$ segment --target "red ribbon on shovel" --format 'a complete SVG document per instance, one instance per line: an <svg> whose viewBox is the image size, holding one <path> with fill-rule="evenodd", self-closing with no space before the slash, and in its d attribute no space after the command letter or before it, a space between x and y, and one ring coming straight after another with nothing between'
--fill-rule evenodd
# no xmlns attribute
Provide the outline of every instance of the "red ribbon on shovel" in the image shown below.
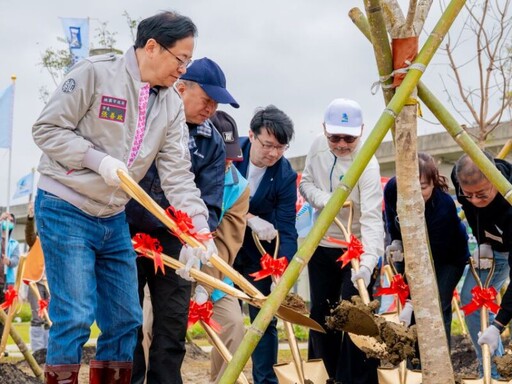
<svg viewBox="0 0 512 384"><path fill-rule="evenodd" d="M406 300L409 296L410 293L408 285L405 282L401 274L397 274L393 276L393 277L389 287L381 287L376 290L375 296L392 295L396 294L398 297L402 306L405 305Z"/></svg>
<svg viewBox="0 0 512 384"><path fill-rule="evenodd" d="M142 233L138 233L134 235L133 240L135 242L134 247L135 251L140 253L143 256L154 259L155 275L157 272L159 268L165 276L165 270L161 254L163 250L162 246L160 244L159 240L152 237L146 234ZM143 253L142 249L148 250L152 252L152 256L149 256Z"/></svg>
<svg viewBox="0 0 512 384"><path fill-rule="evenodd" d="M269 276L273 276L274 278L278 279L282 276L288 265L288 261L286 257L281 257L275 259L266 252L260 259L261 270L254 273L249 274L249 276L254 277L255 282Z"/></svg>
<svg viewBox="0 0 512 384"><path fill-rule="evenodd" d="M186 234L192 237L201 242L211 239L213 236L212 232L199 233L196 231L194 226L190 217L187 213L177 209L170 205L165 212L176 224L178 228L174 231L176 236L181 239L181 234Z"/></svg>
<svg viewBox="0 0 512 384"><path fill-rule="evenodd" d="M5 310L9 308L13 305L14 300L18 298L18 294L16 290L13 286L9 286L7 291L5 293L5 302L0 305L0 309Z"/></svg>
<svg viewBox="0 0 512 384"><path fill-rule="evenodd" d="M347 251L339 258L335 261L342 261L342 268L349 264L352 259L355 259L359 260L361 255L364 253L363 245L362 244L357 237L352 234L351 233L349 242L330 237L326 238L329 241L347 248Z"/></svg>
<svg viewBox="0 0 512 384"><path fill-rule="evenodd" d="M468 315L483 307L484 306L490 310L491 312L496 313L499 311L500 307L495 301L497 296L497 292L494 287L484 288L478 287L480 286L476 286L471 290L472 296L472 301L469 303L461 307L465 315Z"/></svg>
<svg viewBox="0 0 512 384"><path fill-rule="evenodd" d="M38 303L39 307L38 314L40 318L43 318L44 316L44 311L47 310L48 306L48 300L44 299L40 299Z"/></svg>
<svg viewBox="0 0 512 384"><path fill-rule="evenodd" d="M211 319L213 312L213 305L211 301L207 301L203 304L199 304L191 299L188 319L188 328L195 324L196 322L200 320L209 325L215 332L220 333L221 327L215 320Z"/></svg>

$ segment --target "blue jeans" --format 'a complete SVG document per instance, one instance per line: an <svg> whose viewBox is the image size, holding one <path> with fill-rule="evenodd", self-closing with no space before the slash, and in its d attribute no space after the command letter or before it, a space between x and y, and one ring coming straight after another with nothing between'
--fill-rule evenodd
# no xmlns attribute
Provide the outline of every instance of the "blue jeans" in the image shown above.
<svg viewBox="0 0 512 384"><path fill-rule="evenodd" d="M495 265L495 271L489 285L492 286L499 292L509 275L508 253L503 253L494 251ZM481 371L482 367L482 359L481 348L478 344L478 334L481 330L480 311L476 311L471 314L464 317L465 319L471 339L476 351ZM468 269L464 283L461 292L461 304L465 305L471 302L472 297L471 290L476 284L474 277ZM483 285L489 273L489 269L477 269L477 273ZM504 351L501 339L500 341L494 355L497 356L502 356ZM498 375L495 364L492 362L492 376L496 378ZM495 314L489 312L489 324L494 320Z"/></svg>
<svg viewBox="0 0 512 384"><path fill-rule="evenodd" d="M82 211L52 194L39 190L35 203L35 216L45 258L45 265L51 296L49 307L49 314L53 324L50 331L46 363L50 365L63 364L79 364L83 346L90 336L90 328L95 320L101 332L97 342L96 359L103 361L132 361L133 353L137 337L137 332L142 320L142 313L138 299L135 256L124 212L108 218L100 218L87 215Z"/></svg>

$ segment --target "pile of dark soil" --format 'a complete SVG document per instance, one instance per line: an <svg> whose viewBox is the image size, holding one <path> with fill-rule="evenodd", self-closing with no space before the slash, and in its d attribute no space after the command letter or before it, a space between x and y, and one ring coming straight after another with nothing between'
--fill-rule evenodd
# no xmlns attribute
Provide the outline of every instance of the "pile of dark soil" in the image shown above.
<svg viewBox="0 0 512 384"><path fill-rule="evenodd" d="M32 376L28 375L19 369L16 365L8 363L0 363L0 384L41 384L41 381L40 381L32 375Z"/></svg>

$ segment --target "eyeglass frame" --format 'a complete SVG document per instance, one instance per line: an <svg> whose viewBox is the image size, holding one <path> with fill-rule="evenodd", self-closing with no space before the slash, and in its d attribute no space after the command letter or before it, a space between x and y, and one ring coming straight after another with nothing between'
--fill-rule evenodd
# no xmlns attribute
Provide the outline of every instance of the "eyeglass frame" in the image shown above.
<svg viewBox="0 0 512 384"><path fill-rule="evenodd" d="M482 192L482 194L478 193L474 193L469 195L465 195L460 184L458 186L458 190L457 192L459 197L466 198L464 199L471 200L475 199L480 200L486 200L490 198L490 193L494 187L494 186L491 182L489 187L486 192Z"/></svg>
<svg viewBox="0 0 512 384"><path fill-rule="evenodd" d="M330 134L326 132L325 135L328 141L334 144L338 144L342 139L345 143L350 144L354 143L361 136L343 135ZM349 138L348 140L346 139Z"/></svg>
<svg viewBox="0 0 512 384"><path fill-rule="evenodd" d="M264 151L270 152L275 149L278 153L283 153L289 149L289 144L278 146L263 143L258 137L258 135L254 135L255 139L258 140Z"/></svg>
<svg viewBox="0 0 512 384"><path fill-rule="evenodd" d="M194 60L190 59L184 60L180 58L171 51L166 47L162 44L155 40L163 49L169 53L177 60L178 64L178 68L188 68L192 62Z"/></svg>

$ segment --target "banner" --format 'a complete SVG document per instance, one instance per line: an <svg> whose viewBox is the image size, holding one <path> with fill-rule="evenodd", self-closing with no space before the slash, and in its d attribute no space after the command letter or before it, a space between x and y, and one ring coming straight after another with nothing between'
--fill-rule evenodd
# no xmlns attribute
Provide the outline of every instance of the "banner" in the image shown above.
<svg viewBox="0 0 512 384"><path fill-rule="evenodd" d="M13 114L14 92L14 84L12 84L0 92L0 148L6 148L10 149L12 144L12 136Z"/></svg>
<svg viewBox="0 0 512 384"><path fill-rule="evenodd" d="M65 37L68 43L70 52L72 56L72 65L79 61L81 59L89 56L89 18L64 18L60 17L64 31Z"/></svg>
<svg viewBox="0 0 512 384"><path fill-rule="evenodd" d="M26 196L30 195L32 193L33 189L34 174L33 173L29 173L18 180L16 190L12 198L15 199Z"/></svg>

